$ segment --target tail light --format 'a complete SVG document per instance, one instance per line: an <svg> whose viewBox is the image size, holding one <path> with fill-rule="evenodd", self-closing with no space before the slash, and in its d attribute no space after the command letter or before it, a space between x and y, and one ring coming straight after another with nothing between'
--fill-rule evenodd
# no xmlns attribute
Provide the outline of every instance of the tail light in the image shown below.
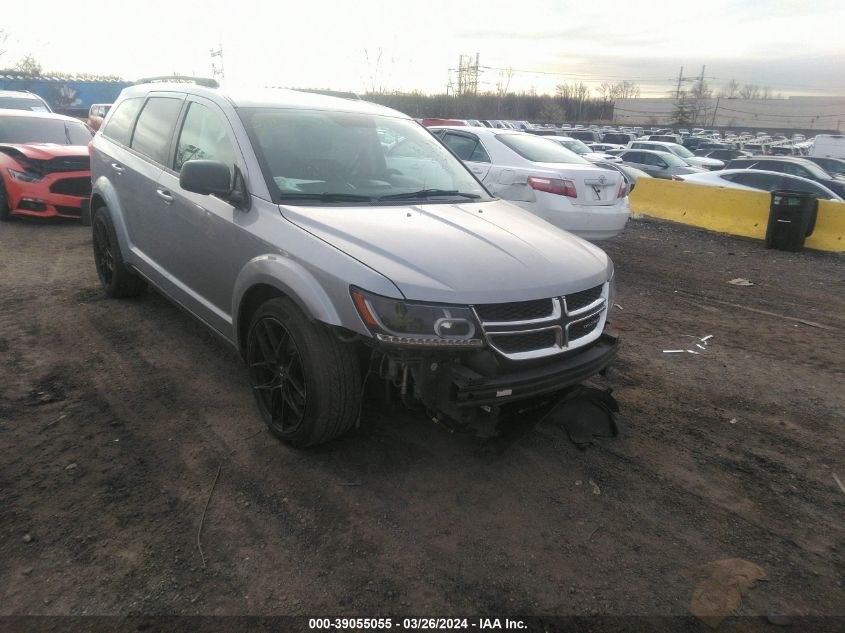
<svg viewBox="0 0 845 633"><path fill-rule="evenodd" d="M617 194L617 198L624 198L627 193L627 186L625 178L621 178L620 186L618 191Z"/></svg>
<svg viewBox="0 0 845 633"><path fill-rule="evenodd" d="M673 175L672 178L672 180L679 181L684 181L684 178L681 176L677 175Z"/></svg>
<svg viewBox="0 0 845 633"><path fill-rule="evenodd" d="M528 185L534 190L541 191L573 198L577 198L577 193L574 182L570 180L530 176L528 176Z"/></svg>

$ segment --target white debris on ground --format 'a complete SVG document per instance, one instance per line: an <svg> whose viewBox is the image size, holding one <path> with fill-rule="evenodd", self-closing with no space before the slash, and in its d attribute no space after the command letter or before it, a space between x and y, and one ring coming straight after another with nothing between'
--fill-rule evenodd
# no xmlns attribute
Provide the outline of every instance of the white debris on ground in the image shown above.
<svg viewBox="0 0 845 633"><path fill-rule="evenodd" d="M756 285L748 279L742 278L734 278L736 279L729 280L728 283L733 285L742 286L751 286Z"/></svg>
<svg viewBox="0 0 845 633"><path fill-rule="evenodd" d="M701 338L690 335L685 335L698 341L694 345L702 351L697 351L693 349L665 349L661 351L665 354L688 353L690 354L700 355L707 350L708 341L712 339L714 335L707 335Z"/></svg>

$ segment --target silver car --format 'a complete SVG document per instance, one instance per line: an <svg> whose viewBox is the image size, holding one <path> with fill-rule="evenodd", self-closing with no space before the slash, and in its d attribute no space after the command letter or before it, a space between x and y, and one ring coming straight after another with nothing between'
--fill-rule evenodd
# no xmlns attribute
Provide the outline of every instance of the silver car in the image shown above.
<svg viewBox="0 0 845 633"><path fill-rule="evenodd" d="M225 92L209 80L174 83L152 81L124 89L91 145L93 190L90 207L95 265L108 296L138 296L149 284L191 313L241 353L246 364L258 410L274 434L294 446L310 446L337 437L356 425L366 383L382 379L407 405L426 409L441 420L487 424L518 401L551 396L606 368L617 351L617 338L605 328L614 290L613 264L603 251L490 194L462 163L421 125L398 112L366 102L294 91ZM398 139L389 149L381 139Z"/></svg>

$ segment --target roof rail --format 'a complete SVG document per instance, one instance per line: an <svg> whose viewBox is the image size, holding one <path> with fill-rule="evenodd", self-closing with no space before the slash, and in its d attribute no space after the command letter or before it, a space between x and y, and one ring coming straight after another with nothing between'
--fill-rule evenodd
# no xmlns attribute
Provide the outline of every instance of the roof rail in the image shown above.
<svg viewBox="0 0 845 633"><path fill-rule="evenodd" d="M210 88L218 88L220 85L216 79L210 78L197 77L180 75L172 75L168 76L158 76L143 78L134 82L134 85L149 83L167 82L176 83L191 83Z"/></svg>
<svg viewBox="0 0 845 633"><path fill-rule="evenodd" d="M296 88L292 90L300 92L329 96L354 100L362 100L360 96L357 93L345 91L338 91L327 89L318 89Z"/></svg>

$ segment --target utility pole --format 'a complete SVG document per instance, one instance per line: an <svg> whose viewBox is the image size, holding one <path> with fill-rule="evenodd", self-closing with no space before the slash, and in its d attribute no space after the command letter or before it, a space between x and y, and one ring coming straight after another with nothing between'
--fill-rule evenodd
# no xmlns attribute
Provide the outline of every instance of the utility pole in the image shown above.
<svg viewBox="0 0 845 633"><path fill-rule="evenodd" d="M681 66L679 71L677 88L676 91L676 100L680 99L680 96L681 84L683 80L683 66Z"/></svg>
<svg viewBox="0 0 845 633"><path fill-rule="evenodd" d="M718 110L720 100L720 96L717 95L717 99L713 114L711 125L711 127L715 127L716 125L716 118Z"/></svg>

